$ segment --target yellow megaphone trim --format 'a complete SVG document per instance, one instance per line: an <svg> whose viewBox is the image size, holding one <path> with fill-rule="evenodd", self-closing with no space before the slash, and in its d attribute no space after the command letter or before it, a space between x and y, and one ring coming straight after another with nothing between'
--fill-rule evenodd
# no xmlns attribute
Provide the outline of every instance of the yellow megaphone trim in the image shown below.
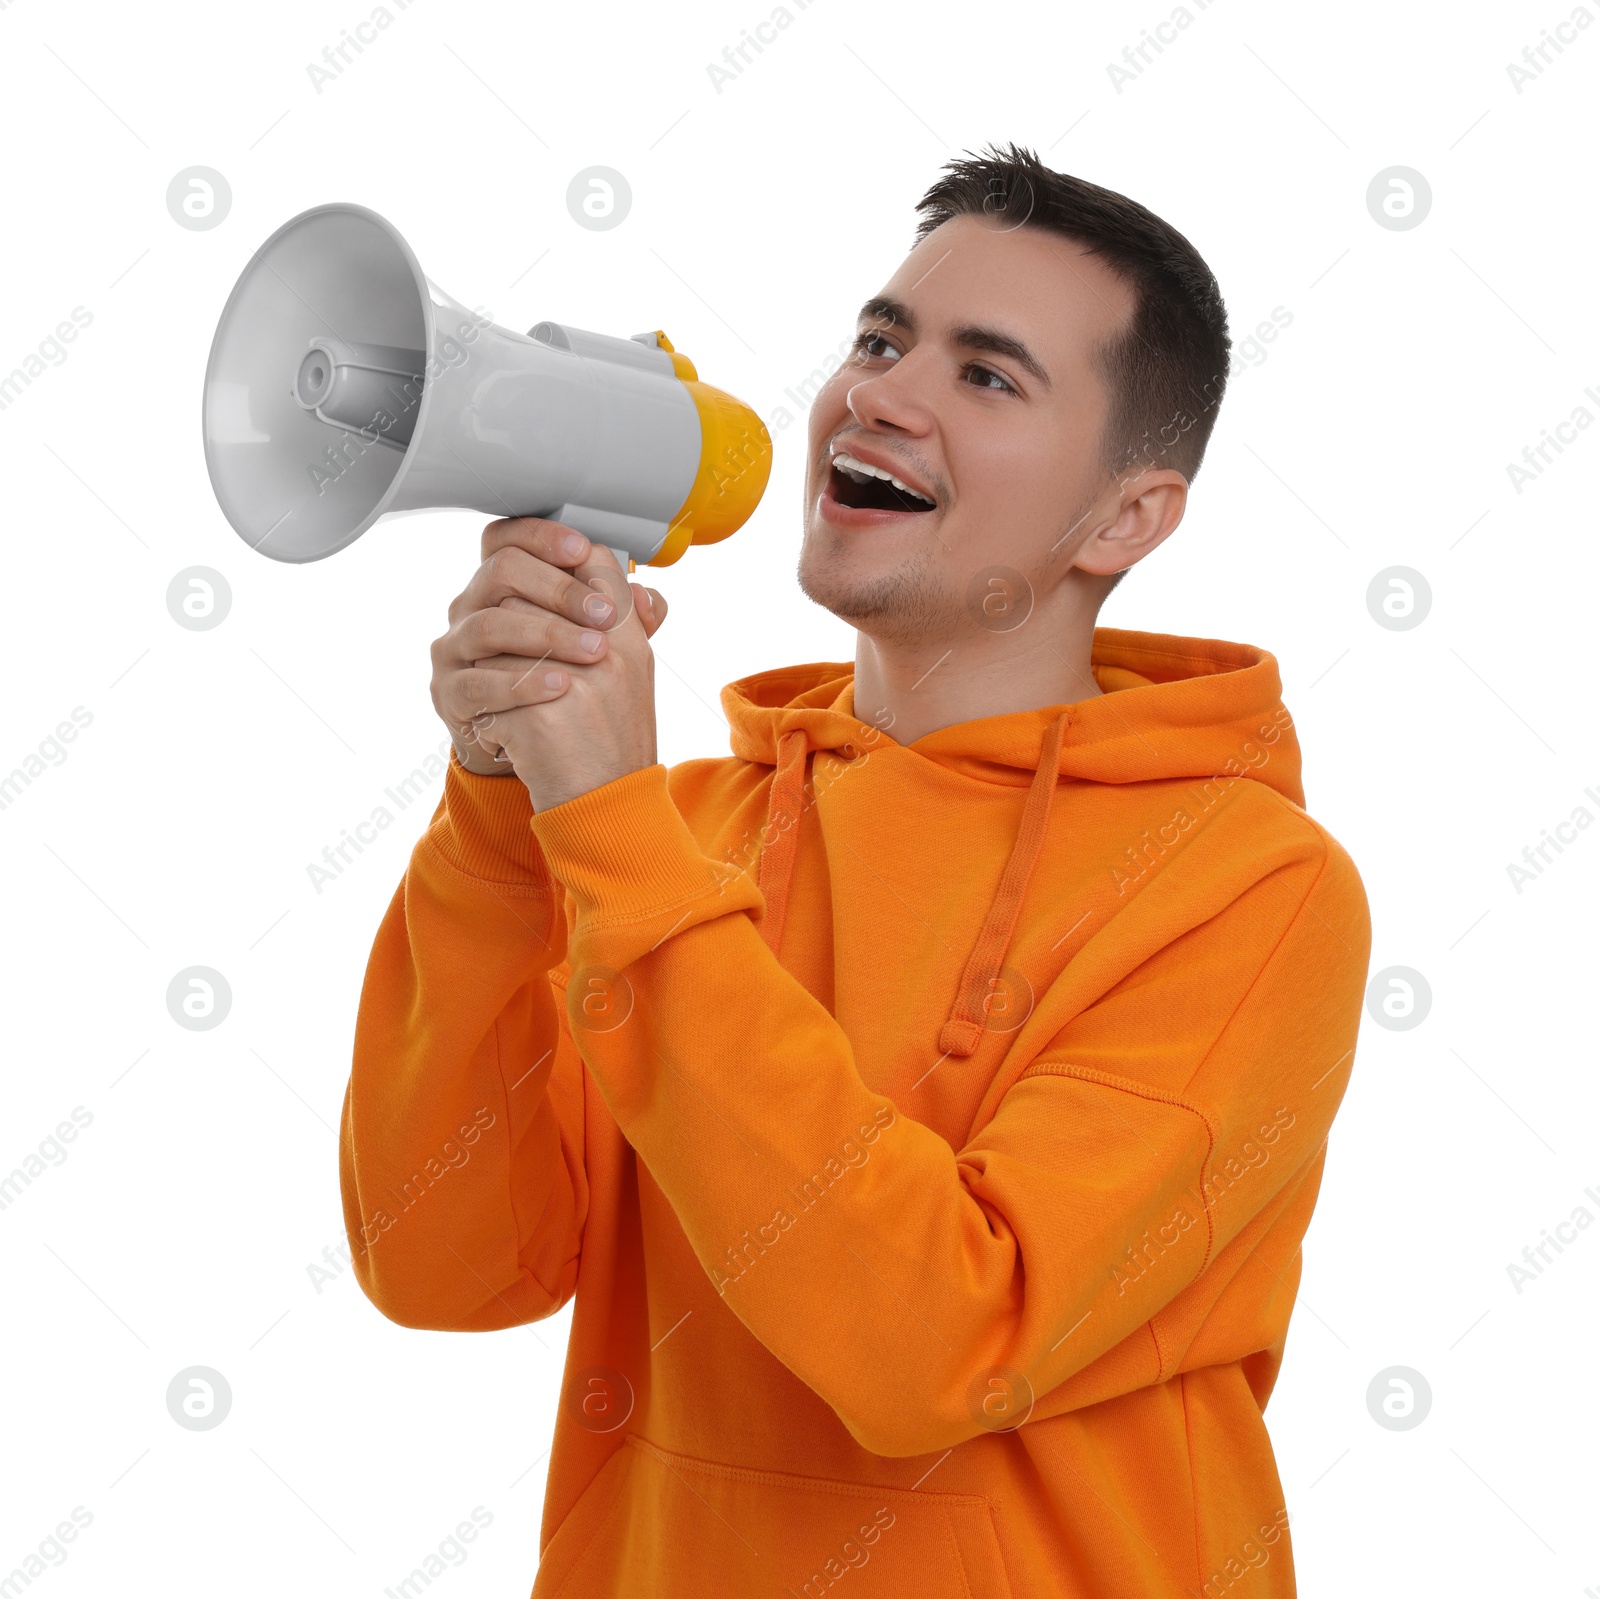
<svg viewBox="0 0 1600 1599"><path fill-rule="evenodd" d="M673 518L662 546L645 565L666 566L676 562L691 544L709 544L730 536L748 520L764 494L770 476L772 447L768 430L754 411L733 396L699 381L695 366L686 355L675 351L663 331L656 330L657 346L671 355L675 372L691 394L701 423L702 447L696 474L685 500Z"/></svg>

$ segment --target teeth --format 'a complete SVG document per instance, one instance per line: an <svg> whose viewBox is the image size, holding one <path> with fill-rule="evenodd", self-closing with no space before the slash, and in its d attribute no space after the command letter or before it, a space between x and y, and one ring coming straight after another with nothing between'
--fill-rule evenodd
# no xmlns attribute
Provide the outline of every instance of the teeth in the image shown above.
<svg viewBox="0 0 1600 1599"><path fill-rule="evenodd" d="M930 505L935 505L935 501L911 487L892 473L859 460L843 451L832 456L832 463L857 481L865 481L871 477L887 481L901 491Z"/></svg>

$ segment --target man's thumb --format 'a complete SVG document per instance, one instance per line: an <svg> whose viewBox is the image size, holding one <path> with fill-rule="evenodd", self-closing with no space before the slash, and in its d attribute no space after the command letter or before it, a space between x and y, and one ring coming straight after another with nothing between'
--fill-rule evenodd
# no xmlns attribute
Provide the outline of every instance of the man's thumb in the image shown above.
<svg viewBox="0 0 1600 1599"><path fill-rule="evenodd" d="M665 618L668 607L665 598L656 590L639 585L633 585L636 592L636 605L647 636L652 636Z"/></svg>

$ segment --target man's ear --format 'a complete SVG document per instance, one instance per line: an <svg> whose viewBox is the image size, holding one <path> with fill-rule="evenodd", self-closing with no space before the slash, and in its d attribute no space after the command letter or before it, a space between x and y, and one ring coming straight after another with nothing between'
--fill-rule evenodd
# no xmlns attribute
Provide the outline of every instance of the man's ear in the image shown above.
<svg viewBox="0 0 1600 1599"><path fill-rule="evenodd" d="M1121 503L1111 520L1091 535L1077 551L1073 564L1080 569L1103 577L1122 572L1159 546L1180 524L1186 508L1188 481L1182 473L1167 468L1142 472L1121 484Z"/></svg>

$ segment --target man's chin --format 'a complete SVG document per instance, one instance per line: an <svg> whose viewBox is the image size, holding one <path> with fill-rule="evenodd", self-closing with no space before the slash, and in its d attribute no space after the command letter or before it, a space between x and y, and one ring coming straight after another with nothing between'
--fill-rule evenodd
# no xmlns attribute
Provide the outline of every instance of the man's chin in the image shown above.
<svg viewBox="0 0 1600 1599"><path fill-rule="evenodd" d="M947 630L953 619L947 597L943 595L932 567L933 551L926 549L899 556L891 565L873 559L865 537L839 537L823 530L820 537L814 531L804 543L797 573L799 588L812 602L871 637L884 642L913 642L936 630Z"/></svg>

